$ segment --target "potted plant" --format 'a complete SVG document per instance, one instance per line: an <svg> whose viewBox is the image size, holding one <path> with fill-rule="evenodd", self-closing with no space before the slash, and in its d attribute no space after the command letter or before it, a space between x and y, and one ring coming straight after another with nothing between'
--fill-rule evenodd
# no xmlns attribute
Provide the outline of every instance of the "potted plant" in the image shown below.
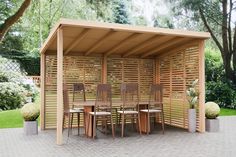
<svg viewBox="0 0 236 157"><path fill-rule="evenodd" d="M189 103L190 107L190 109L188 111L188 128L189 132L196 132L196 110L195 108L198 101L198 92L196 90L196 86L198 82L198 79L194 80L193 82L188 88L186 92L187 94L187 99Z"/></svg>
<svg viewBox="0 0 236 157"><path fill-rule="evenodd" d="M205 104L205 108L206 124L206 131L211 132L218 132L219 130L219 119L217 118L219 115L220 111L220 107L214 102L208 102Z"/></svg>
<svg viewBox="0 0 236 157"><path fill-rule="evenodd" d="M39 116L40 112L39 108L36 104L32 103L28 103L24 105L21 110L21 113L24 119L24 131L26 135L33 135L38 134L38 124L37 119Z"/></svg>

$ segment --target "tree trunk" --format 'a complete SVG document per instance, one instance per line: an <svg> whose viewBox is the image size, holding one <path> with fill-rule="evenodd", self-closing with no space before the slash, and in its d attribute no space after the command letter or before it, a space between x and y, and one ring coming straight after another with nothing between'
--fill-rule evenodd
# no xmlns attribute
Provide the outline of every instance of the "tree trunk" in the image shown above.
<svg viewBox="0 0 236 157"><path fill-rule="evenodd" d="M13 24L19 20L19 19L23 14L30 4L31 0L24 0L24 1L18 10L15 14L7 18L1 26L0 24L0 43L3 40L4 36L9 29Z"/></svg>

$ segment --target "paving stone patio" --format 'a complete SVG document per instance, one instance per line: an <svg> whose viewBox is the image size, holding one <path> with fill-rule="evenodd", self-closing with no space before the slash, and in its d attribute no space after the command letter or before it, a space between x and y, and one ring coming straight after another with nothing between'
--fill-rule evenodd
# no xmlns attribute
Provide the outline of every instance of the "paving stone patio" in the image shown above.
<svg viewBox="0 0 236 157"><path fill-rule="evenodd" d="M175 128L167 127L165 134L161 134L161 129L157 127L155 132L149 135L140 135L134 132L133 128L128 128L127 136L121 139L118 131L116 135L118 137L113 140L111 135L98 134L98 139L95 140L86 138L82 135L76 135L76 129L73 130L73 134L67 139L67 130L64 131L64 145L58 147L55 143L56 136L55 135L55 130L40 131L38 135L30 136L24 136L22 128L10 129L0 129L0 157L78 157L134 157L236 157L236 116L230 117L220 117L220 132L214 133L189 133L185 130Z"/></svg>

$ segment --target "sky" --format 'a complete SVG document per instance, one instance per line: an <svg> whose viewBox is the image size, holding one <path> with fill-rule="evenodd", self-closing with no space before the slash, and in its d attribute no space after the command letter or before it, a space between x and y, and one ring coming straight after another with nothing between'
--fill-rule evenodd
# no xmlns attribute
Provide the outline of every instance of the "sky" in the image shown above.
<svg viewBox="0 0 236 157"><path fill-rule="evenodd" d="M153 16L155 9L158 11L158 15L166 15L168 14L168 10L169 10L165 4L164 0L132 0L132 3L137 6L138 6L143 9L143 14L146 18L148 23L148 26L153 26L152 16Z"/></svg>

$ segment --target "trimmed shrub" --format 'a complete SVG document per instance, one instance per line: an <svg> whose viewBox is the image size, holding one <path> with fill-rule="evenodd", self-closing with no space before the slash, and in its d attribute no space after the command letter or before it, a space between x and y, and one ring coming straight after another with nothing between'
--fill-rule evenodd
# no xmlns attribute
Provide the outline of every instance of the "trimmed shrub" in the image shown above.
<svg viewBox="0 0 236 157"><path fill-rule="evenodd" d="M3 82L5 83L0 83L0 110L9 110L19 108L22 106L26 99L25 94L26 96L26 90L21 86L15 83L9 82Z"/></svg>
<svg viewBox="0 0 236 157"><path fill-rule="evenodd" d="M40 112L39 108L36 104L30 103L28 103L24 105L21 110L21 113L25 121L35 121L39 116Z"/></svg>
<svg viewBox="0 0 236 157"><path fill-rule="evenodd" d="M206 118L210 119L214 119L219 116L220 110L219 105L214 102L207 102L205 105L205 114Z"/></svg>

